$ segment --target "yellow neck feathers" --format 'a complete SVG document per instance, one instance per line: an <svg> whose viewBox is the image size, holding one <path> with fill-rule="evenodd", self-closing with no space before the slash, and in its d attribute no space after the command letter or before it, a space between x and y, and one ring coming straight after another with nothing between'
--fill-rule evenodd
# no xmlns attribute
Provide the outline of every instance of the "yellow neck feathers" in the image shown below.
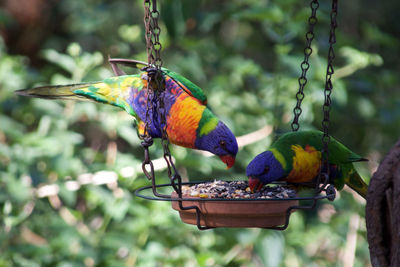
<svg viewBox="0 0 400 267"><path fill-rule="evenodd" d="M289 174L286 179L291 182L309 182L316 177L319 171L321 158L321 152L316 150L313 146L306 145L304 149L299 145L292 145L291 148L295 154L293 160L292 170Z"/></svg>

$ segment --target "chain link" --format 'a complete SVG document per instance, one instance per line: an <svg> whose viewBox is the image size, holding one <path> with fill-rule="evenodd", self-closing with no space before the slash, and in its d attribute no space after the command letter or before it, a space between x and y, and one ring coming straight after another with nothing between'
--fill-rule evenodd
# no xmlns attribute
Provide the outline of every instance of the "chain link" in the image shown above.
<svg viewBox="0 0 400 267"><path fill-rule="evenodd" d="M323 117L322 124L323 132L322 141L323 145L322 152L322 162L316 185L316 192L320 193L322 189L326 186L329 181L329 160L328 162L329 153L328 148L330 140L329 132L331 101L331 95L333 88L332 79L333 73L334 75L333 61L335 57L333 46L336 42L336 37L335 32L337 25L337 10L338 0L332 0L332 7L330 15L331 20L330 27L329 41L328 60L324 92ZM297 104L293 110L294 118L291 124L292 131L297 131L300 127L299 122L299 118L302 112L301 104L305 96L304 92L304 88L308 81L306 75L310 67L309 58L312 53L311 43L314 38L314 27L317 22L316 14L319 6L318 0L312 0L310 4L311 10L311 15L308 20L309 29L305 36L306 36L306 45L304 51L304 59L301 65L302 73L298 80L299 85L299 89L296 95ZM319 186L320 182L324 184L322 187Z"/></svg>
<svg viewBox="0 0 400 267"><path fill-rule="evenodd" d="M293 121L291 124L292 131L297 131L299 128L299 118L302 112L301 104L305 96L303 91L307 81L306 75L310 65L308 62L309 58L312 53L311 43L314 38L314 27L318 21L316 16L319 5L318 0L312 0L310 4L311 10L311 14L308 20L308 24L309 28L305 36L306 38L306 45L304 49L304 59L300 66L302 71L301 75L298 80L299 88L298 92L296 94L296 98L297 102L295 108L293 109L294 117Z"/></svg>
<svg viewBox="0 0 400 267"><path fill-rule="evenodd" d="M329 164L328 159L329 155L328 146L330 141L329 130L330 120L331 98L331 94L333 89L332 78L334 72L333 63L335 56L333 46L336 42L336 36L335 31L337 27L337 21L336 21L338 9L337 8L338 4L338 0L332 0L332 7L330 15L331 20L330 27L329 44L328 57L328 61L325 84L324 95L323 116L322 125L323 131L323 135L322 139L323 145L322 155L323 159L323 168L329 176Z"/></svg>
<svg viewBox="0 0 400 267"><path fill-rule="evenodd" d="M142 163L142 170L146 177L150 180L155 176L154 171L154 166L150 158L149 149L149 148L153 143L151 136L144 138L141 144L144 149L144 159ZM146 166L149 166L150 172L148 171Z"/></svg>
<svg viewBox="0 0 400 267"><path fill-rule="evenodd" d="M162 46L160 42L160 36L161 30L158 24L158 21L160 13L157 9L156 0L152 0L152 2L149 0L144 0L144 7L145 13L144 18L145 30L146 46L147 50L148 62L151 66L153 66L158 70L160 70L163 63L161 59L161 52ZM150 12L150 7L152 9Z"/></svg>
<svg viewBox="0 0 400 267"><path fill-rule="evenodd" d="M152 105L153 100L156 98L155 89L158 91L163 90L160 80L162 79L161 66L162 66L161 53L161 49L162 47L159 38L161 30L158 24L159 13L157 9L156 1L144 0L144 17L145 31L146 47L148 59L148 64L157 71L148 71L147 80L147 102L145 120L144 135L148 138L149 134L148 133L150 121L149 114L150 109L153 109L153 115L155 110L154 105ZM153 9L150 11L151 7Z"/></svg>
<svg viewBox="0 0 400 267"><path fill-rule="evenodd" d="M149 133L150 115L150 111L152 108L153 91L151 87L151 79L150 75L147 75L147 79L146 92L147 96L146 105L146 110L144 124L144 132L140 137L142 140L141 144L144 150L144 159L142 163L142 170L146 177L150 180L154 179L155 175L154 171L154 167L150 157L149 148L153 143L152 137ZM150 1L144 0L144 17L145 31L146 47L148 58L148 62L150 65L153 61L153 46L151 41L152 39L152 28L150 14L150 8L151 4ZM146 166L149 166L150 172L147 170Z"/></svg>
<svg viewBox="0 0 400 267"><path fill-rule="evenodd" d="M150 123L149 112L150 108L152 110L153 118L152 118L154 127L159 123L159 129L161 133L161 141L163 149L163 157L167 164L168 176L172 182L172 185L179 195L181 194L181 185L180 187L181 178L174 164L169 148L169 138L167 132L165 97L165 80L161 69L163 62L161 58L161 50L162 46L160 42L160 36L161 30L158 24L158 21L160 14L157 9L156 0L144 0L144 7L145 13L144 18L146 43L149 67L146 68L147 74L147 99L144 141L141 143L145 150L145 158L143 164L142 164L145 175L154 182L154 171L148 172L144 166L149 165L152 171L152 165L148 151L148 144L150 143L145 141L151 139L151 137L148 133ZM178 180L179 186L176 186L176 180Z"/></svg>

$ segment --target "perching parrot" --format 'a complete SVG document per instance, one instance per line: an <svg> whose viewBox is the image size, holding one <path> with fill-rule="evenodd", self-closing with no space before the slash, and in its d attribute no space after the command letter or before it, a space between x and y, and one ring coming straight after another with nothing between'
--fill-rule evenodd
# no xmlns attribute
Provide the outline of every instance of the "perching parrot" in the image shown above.
<svg viewBox="0 0 400 267"><path fill-rule="evenodd" d="M285 181L294 183L311 182L318 176L321 163L322 139L323 133L319 131L301 131L283 134L279 139L272 144L268 150L256 156L248 165L246 171L249 181L249 186L252 191L260 191L263 185L275 181ZM346 184L362 196L366 197L368 187L354 168L353 162L367 161L331 137L328 147L329 157L328 156L330 175L329 180L339 191Z"/></svg>
<svg viewBox="0 0 400 267"><path fill-rule="evenodd" d="M229 128L211 112L207 105L207 99L201 88L182 76L162 67L162 73L165 80L165 96L164 101L168 136L171 143L189 148L208 151L218 156L229 168L233 166L238 149L236 138ZM147 101L147 73L144 69L140 74L132 75L126 75L108 78L103 81L57 86L47 86L30 89L26 89L15 91L19 95L49 99L63 99L92 100L122 108L137 120L138 130L141 135L144 131ZM149 134L154 138L161 138L160 130L161 120L160 114L154 114L151 107L148 114L149 122ZM159 101L154 98L149 101Z"/></svg>

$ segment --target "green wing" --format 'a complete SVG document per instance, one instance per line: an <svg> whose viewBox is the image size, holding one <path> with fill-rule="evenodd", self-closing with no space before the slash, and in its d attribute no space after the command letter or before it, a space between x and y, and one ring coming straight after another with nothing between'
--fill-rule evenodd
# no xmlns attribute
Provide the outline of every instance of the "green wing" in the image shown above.
<svg viewBox="0 0 400 267"><path fill-rule="evenodd" d="M170 77L181 86L181 87L185 92L199 100L202 104L206 105L207 103L207 98L201 88L196 85L186 78L177 73L176 73L165 68L162 68L163 72Z"/></svg>
<svg viewBox="0 0 400 267"><path fill-rule="evenodd" d="M305 131L291 132L283 134L271 147L277 147L280 152L286 157L290 160L294 152L291 150L291 146L296 144L304 147L307 145L311 145L321 152L323 147L322 140L323 133L319 131L311 130L313 131ZM332 137L331 136L330 142L328 147L329 153L329 160L334 164L338 164L355 162L360 161L367 161L357 154L353 152L345 146Z"/></svg>
<svg viewBox="0 0 400 267"><path fill-rule="evenodd" d="M202 89L192 82L186 78L181 75L166 68L162 68L163 74L174 80L186 93L190 95L199 100L202 104L206 105L207 103L207 98ZM129 66L135 68L140 68L149 66L147 63L135 60L128 60L114 59L110 59L110 62L115 62L120 64Z"/></svg>
<svg viewBox="0 0 400 267"><path fill-rule="evenodd" d="M338 166L340 175L336 177L334 181L335 187L339 190L343 188L344 184L346 184L365 198L368 186L366 184L362 179L354 168L352 162L365 161L368 159L363 158L359 155L353 152L345 146L332 137L331 137L328 149L329 151L329 162ZM301 131L297 132L291 132L282 135L271 147L277 149L285 158L288 166L286 171L290 171L290 167L292 164L293 151L291 149L291 145L300 145L304 147L309 144L319 151L323 150L322 139L323 133L319 131Z"/></svg>

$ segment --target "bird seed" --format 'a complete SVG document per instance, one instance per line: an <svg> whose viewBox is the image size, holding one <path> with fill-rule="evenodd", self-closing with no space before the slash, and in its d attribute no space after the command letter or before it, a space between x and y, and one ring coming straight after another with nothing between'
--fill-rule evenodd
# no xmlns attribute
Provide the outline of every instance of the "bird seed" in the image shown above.
<svg viewBox="0 0 400 267"><path fill-rule="evenodd" d="M187 185L182 186L182 192L184 196L196 197L203 198L222 198L231 199L246 198L255 199L260 198L265 199L280 198L278 199L295 198L296 196L296 191L292 189L285 187L277 185L278 186L265 186L258 192L252 193L249 187L247 181L226 181L214 180L214 182L208 182L197 184L191 186Z"/></svg>

